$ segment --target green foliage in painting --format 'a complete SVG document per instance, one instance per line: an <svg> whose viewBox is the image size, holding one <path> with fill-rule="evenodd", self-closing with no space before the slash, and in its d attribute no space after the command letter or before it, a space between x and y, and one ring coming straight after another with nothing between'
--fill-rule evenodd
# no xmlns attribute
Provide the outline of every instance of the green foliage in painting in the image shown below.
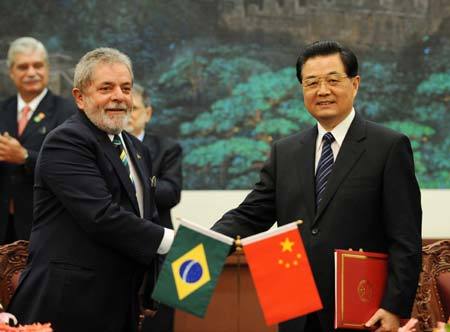
<svg viewBox="0 0 450 332"><path fill-rule="evenodd" d="M193 147L187 152L185 160L185 170L189 173L196 173L207 169L208 175L217 174L217 185L230 189L242 187L243 180L249 187L255 180L260 167L268 155L271 142L275 139L297 132L302 125L307 127L311 122L311 118L300 103L299 85L295 78L295 73L293 69L288 68L277 71L270 71L250 76L247 80L236 85L232 90L230 95L211 104L210 110L200 114L193 121L181 124L181 134L188 136L203 136L214 137L213 142L202 142Z"/></svg>
<svg viewBox="0 0 450 332"><path fill-rule="evenodd" d="M259 56L253 45L236 45L232 47L189 48L178 54L160 75L158 81L159 89L155 95L168 97L162 115L158 121L163 125L164 118L170 117L173 121L168 121L173 127L174 121L178 121L178 132L185 150L184 169L186 188L222 188L227 189L248 188L257 180L260 167L267 158L272 141L315 125L315 121L304 108L301 88L296 79L294 69L289 67L275 70ZM366 119L382 123L409 136L414 153L416 172L422 187L449 187L448 128L450 121L448 108L450 77L449 71L435 73L430 69L427 75L422 76L403 71L396 61L378 61L374 59L361 63L361 83L355 107ZM176 113L178 117L172 117L164 112ZM438 61L432 60L433 66L438 66Z"/></svg>
<svg viewBox="0 0 450 332"><path fill-rule="evenodd" d="M128 54L133 62L135 80L148 89L154 111L149 131L178 139L183 146L184 156L184 189L248 189L258 180L259 170L267 158L273 141L313 126L316 122L303 106L302 89L297 80L294 66L301 41L276 38L265 32L256 33L259 37L228 34L221 25L219 14L228 5L221 1L176 0L164 1L65 0L51 1L35 1L17 0L0 2L0 11L7 14L7 19L0 21L0 44L5 54L10 41L19 36L31 35L41 40L47 47L51 55L59 54L68 63L77 61L82 54L97 47L114 47ZM372 48L368 51L358 45L349 45L359 53L361 82L354 109L366 119L384 124L408 136L413 149L417 176L422 188L450 188L450 43L447 18L433 35L416 38L408 45L387 50ZM5 70L0 92L2 98L11 93L3 82L10 83ZM70 81L71 72L67 71L60 78Z"/></svg>

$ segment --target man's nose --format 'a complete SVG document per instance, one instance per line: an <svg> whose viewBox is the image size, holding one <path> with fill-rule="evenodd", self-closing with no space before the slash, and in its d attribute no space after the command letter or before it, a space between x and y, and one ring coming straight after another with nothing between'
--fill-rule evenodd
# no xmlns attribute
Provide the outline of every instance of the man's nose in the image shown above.
<svg viewBox="0 0 450 332"><path fill-rule="evenodd" d="M318 95L326 95L330 93L329 87L326 81L324 80L320 80L318 84L319 84L318 91L317 90Z"/></svg>
<svg viewBox="0 0 450 332"><path fill-rule="evenodd" d="M122 90L119 86L118 86L114 88L112 92L112 100L117 101L123 101L125 99L125 95Z"/></svg>
<svg viewBox="0 0 450 332"><path fill-rule="evenodd" d="M27 67L27 71L26 72L27 76L35 76L37 71L36 70L34 67L34 66L31 65Z"/></svg>

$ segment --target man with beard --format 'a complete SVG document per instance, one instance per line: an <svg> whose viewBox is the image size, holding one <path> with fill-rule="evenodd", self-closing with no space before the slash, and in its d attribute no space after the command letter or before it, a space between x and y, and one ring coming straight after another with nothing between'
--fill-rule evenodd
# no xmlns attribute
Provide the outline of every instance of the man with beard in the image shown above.
<svg viewBox="0 0 450 332"><path fill-rule="evenodd" d="M32 37L23 37L13 41L8 51L7 63L9 71L9 75L17 90L17 94L7 99L0 104L0 244L11 243L18 239L25 240L29 239L33 217L33 194L34 172L37 157L43 141L47 134L76 111L74 103L64 98L54 95L47 87L49 79L49 67L47 51L42 43Z"/></svg>
<svg viewBox="0 0 450 332"><path fill-rule="evenodd" d="M36 167L35 206L35 219L31 236L29 261L21 276L20 282L9 308L21 323L50 322L56 331L136 331L139 311L138 294L144 272L152 263L156 254L166 254L172 242L174 232L153 222L157 219L151 175L151 161L149 152L135 137L124 132L132 106L133 74L130 59L124 54L111 48L100 48L89 52L81 58L75 69L73 95L81 111L49 134L43 145Z"/></svg>

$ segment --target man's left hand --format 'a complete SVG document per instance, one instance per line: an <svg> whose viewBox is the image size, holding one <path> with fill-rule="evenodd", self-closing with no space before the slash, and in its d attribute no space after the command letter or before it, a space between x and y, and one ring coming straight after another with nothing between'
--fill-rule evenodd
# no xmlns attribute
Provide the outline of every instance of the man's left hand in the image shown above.
<svg viewBox="0 0 450 332"><path fill-rule="evenodd" d="M398 316L384 309L379 308L375 313L365 324L365 326L370 328L375 329L377 324L379 327L374 332L397 332L400 326L400 320Z"/></svg>
<svg viewBox="0 0 450 332"><path fill-rule="evenodd" d="M9 136L8 132L3 134L4 135L0 135L0 161L2 161L14 164L24 164L26 159L27 152L25 148L20 144L18 140L13 137Z"/></svg>

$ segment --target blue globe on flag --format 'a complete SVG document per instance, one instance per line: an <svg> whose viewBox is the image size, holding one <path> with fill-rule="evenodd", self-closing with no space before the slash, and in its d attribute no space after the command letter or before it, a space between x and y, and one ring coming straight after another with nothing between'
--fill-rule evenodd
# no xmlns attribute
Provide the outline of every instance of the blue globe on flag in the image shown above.
<svg viewBox="0 0 450 332"><path fill-rule="evenodd" d="M178 298L180 301L200 289L211 280L209 269L204 246L201 243L196 246L182 255L171 263L171 269L177 292Z"/></svg>
<svg viewBox="0 0 450 332"><path fill-rule="evenodd" d="M198 281L202 277L203 271L201 264L195 260L189 259L182 263L179 269L179 274L182 280L187 283L194 283Z"/></svg>

